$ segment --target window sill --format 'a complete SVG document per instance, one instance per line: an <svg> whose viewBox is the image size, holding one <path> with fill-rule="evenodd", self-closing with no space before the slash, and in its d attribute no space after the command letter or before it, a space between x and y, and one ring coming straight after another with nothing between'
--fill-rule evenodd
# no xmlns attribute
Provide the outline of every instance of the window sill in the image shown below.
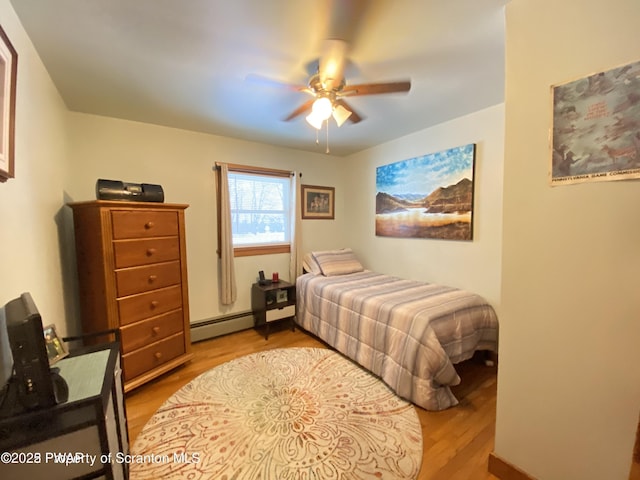
<svg viewBox="0 0 640 480"><path fill-rule="evenodd" d="M234 257L254 256L261 255L275 254L284 253L290 253L290 244L284 245L265 245L261 246L241 247L234 247Z"/></svg>

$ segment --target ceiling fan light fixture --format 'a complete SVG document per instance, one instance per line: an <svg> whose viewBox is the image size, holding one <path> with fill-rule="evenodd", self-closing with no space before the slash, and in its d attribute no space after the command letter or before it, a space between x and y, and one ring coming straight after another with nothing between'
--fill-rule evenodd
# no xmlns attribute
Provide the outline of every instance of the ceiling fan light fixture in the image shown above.
<svg viewBox="0 0 640 480"><path fill-rule="evenodd" d="M320 97L314 101L312 108L312 114L323 121L328 119L331 115L333 110L333 106L331 100L326 97Z"/></svg>
<svg viewBox="0 0 640 480"><path fill-rule="evenodd" d="M322 127L324 120L324 119L320 117L312 111L306 118L306 121L312 126L318 130L320 130Z"/></svg>
<svg viewBox="0 0 640 480"><path fill-rule="evenodd" d="M345 108L341 105L336 105L333 110L333 117L339 127L351 116L352 112Z"/></svg>

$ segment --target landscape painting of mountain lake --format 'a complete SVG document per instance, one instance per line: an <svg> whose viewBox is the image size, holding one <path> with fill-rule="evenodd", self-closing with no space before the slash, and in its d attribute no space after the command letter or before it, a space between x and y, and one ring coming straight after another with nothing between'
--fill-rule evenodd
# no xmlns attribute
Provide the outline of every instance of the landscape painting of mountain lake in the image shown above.
<svg viewBox="0 0 640 480"><path fill-rule="evenodd" d="M475 144L466 145L378 167L376 171L376 236L426 238L457 240L473 240L473 183L475 156Z"/></svg>

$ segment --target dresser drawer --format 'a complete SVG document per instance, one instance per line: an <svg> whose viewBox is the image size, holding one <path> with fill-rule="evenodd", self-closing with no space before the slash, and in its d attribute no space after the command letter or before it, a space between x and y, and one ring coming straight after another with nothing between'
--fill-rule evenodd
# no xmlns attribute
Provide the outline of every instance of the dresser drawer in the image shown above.
<svg viewBox="0 0 640 480"><path fill-rule="evenodd" d="M123 355L124 375L125 382L129 380L165 363L178 356L185 353L184 337L181 333L176 335L169 337L130 353Z"/></svg>
<svg viewBox="0 0 640 480"><path fill-rule="evenodd" d="M148 292L118 299L117 302L121 326L133 323L157 315L181 308L182 304L182 290L181 285L155 290Z"/></svg>
<svg viewBox="0 0 640 480"><path fill-rule="evenodd" d="M178 284L181 282L181 275L180 264L177 260L173 262L165 263L139 267L133 267L116 271L116 276L117 296L121 297Z"/></svg>
<svg viewBox="0 0 640 480"><path fill-rule="evenodd" d="M183 331L184 327L182 310L177 310L155 317L124 326L120 329L121 333L122 350L124 354L128 353L151 344L169 336Z"/></svg>
<svg viewBox="0 0 640 480"><path fill-rule="evenodd" d="M162 236L172 236L178 234L178 213L169 211L112 211L113 239L140 238Z"/></svg>
<svg viewBox="0 0 640 480"><path fill-rule="evenodd" d="M129 267L169 261L174 260L178 260L180 256L179 243L178 237L171 237L167 238L163 238L136 240L113 241L115 262L115 268L119 269Z"/></svg>

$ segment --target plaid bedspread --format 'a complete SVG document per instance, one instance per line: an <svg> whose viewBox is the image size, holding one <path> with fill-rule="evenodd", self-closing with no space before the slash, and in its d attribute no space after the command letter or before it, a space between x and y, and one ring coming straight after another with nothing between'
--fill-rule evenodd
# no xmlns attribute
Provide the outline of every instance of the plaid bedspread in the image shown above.
<svg viewBox="0 0 640 480"><path fill-rule="evenodd" d="M327 277L310 273L299 276L296 283L297 297L297 322L301 327L317 336L334 348L378 376L400 396L428 410L443 410L458 403L449 387L461 382L453 364L470 358L476 350L497 351L498 323L494 309L479 295L451 287L408 280L369 271Z"/></svg>

